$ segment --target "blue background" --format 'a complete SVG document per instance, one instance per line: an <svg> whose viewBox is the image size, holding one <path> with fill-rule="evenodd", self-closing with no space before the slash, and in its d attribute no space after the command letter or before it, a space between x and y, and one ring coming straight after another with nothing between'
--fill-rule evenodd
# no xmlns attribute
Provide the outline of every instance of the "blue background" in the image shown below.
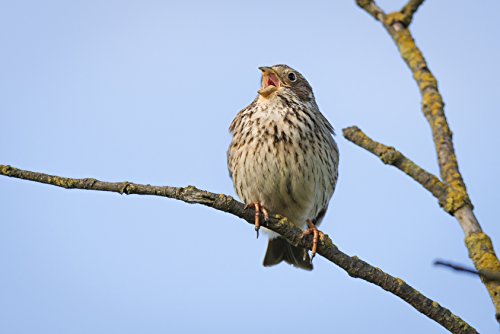
<svg viewBox="0 0 500 334"><path fill-rule="evenodd" d="M355 123L378 141L393 145L429 171L438 173L431 132L420 110L420 96L412 77L385 30L350 0L313 2L291 1L0 1L0 163L58 175L176 186L195 185L203 189L235 195L227 172L225 153L230 140L227 129L234 115L254 99L261 78L257 66L286 63L304 73L314 88L320 108L338 130ZM0 177L0 333L180 333L205 332L231 333L327 331L341 333L383 332L392 333L445 333L444 329L392 295L364 281L353 279L322 258L315 259L315 271L305 272L283 265L269 269L261 266L267 238L256 240L253 227L230 215L204 207L167 199L65 189ZM337 135L341 155L339 184L322 227L343 250L398 276L459 315L483 333L498 332L493 307L485 288L477 278L431 266L436 257L470 265L459 224L437 206L437 201L410 178ZM481 224L499 248L500 228L498 222L498 174L500 58L499 2L486 0L476 4L465 1L426 1L417 14L411 29L439 81L462 172ZM384 0L379 3L387 11L399 9L405 2Z"/></svg>

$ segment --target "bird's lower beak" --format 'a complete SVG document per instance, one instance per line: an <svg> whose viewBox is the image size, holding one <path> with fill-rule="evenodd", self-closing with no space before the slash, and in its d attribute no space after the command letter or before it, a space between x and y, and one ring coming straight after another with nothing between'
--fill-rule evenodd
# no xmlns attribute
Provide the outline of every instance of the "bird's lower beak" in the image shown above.
<svg viewBox="0 0 500 334"><path fill-rule="evenodd" d="M261 96L266 97L267 97L276 91L277 91L280 86L280 81L278 77L273 69L269 67L259 67L259 69L263 72L262 77L262 87L258 92Z"/></svg>

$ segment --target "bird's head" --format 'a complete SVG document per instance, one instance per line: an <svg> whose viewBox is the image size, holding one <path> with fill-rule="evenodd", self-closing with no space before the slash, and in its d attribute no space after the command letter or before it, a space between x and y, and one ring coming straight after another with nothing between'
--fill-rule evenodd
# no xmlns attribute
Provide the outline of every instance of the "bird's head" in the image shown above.
<svg viewBox="0 0 500 334"><path fill-rule="evenodd" d="M262 72L262 87L258 92L260 96L267 99L272 98L279 94L296 95L301 101L310 101L314 97L311 86L303 76L297 71L286 65L275 65L270 67L258 67Z"/></svg>

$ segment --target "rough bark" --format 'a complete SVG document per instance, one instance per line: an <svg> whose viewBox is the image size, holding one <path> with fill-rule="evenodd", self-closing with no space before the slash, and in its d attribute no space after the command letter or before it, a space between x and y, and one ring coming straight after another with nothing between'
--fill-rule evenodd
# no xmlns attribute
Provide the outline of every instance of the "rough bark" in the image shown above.
<svg viewBox="0 0 500 334"><path fill-rule="evenodd" d="M478 272L500 273L500 263L494 251L491 240L482 230L473 211L473 206L469 196L462 176L459 169L452 138L452 132L445 116L443 99L438 87L437 79L431 71L421 51L417 46L409 29L413 16L424 0L410 0L400 11L387 14L372 0L356 0L357 4L374 18L382 24L395 43L403 59L410 69L417 84L422 98L422 111L431 128L437 156L441 179L424 170L394 149L374 141L366 136L362 131L355 127L351 127L344 130L344 136L352 142L378 156L385 163L393 165L406 173L436 197L444 211L454 216L465 234L465 244L469 252L469 256ZM496 309L496 318L500 323L500 281L487 281L482 276L482 281L486 287Z"/></svg>
<svg viewBox="0 0 500 334"><path fill-rule="evenodd" d="M193 204L201 204L225 212L232 214L253 225L255 216L253 209L245 209L244 205L231 197L223 194L217 194L198 189L193 186L183 187L157 186L138 184L130 182L104 182L92 178L76 179L51 175L24 170L5 165L0 165L0 175L47 184L68 189L77 189L113 192L130 195L132 194L158 196L170 198ZM400 298L425 315L453 333L477 333L477 331L463 320L444 307L424 295L399 278L390 275L355 256L351 257L340 250L326 234L324 239L319 241L317 253L344 270L352 277L359 278L376 285ZM312 249L312 236L303 237L302 230L298 228L285 217L272 213L268 222L262 222L264 226L281 235L293 244Z"/></svg>

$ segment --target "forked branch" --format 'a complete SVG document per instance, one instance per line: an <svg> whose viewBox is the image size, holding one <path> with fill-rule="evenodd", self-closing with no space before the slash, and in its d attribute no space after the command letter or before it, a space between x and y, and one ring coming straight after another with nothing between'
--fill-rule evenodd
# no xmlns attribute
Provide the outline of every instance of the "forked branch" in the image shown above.
<svg viewBox="0 0 500 334"><path fill-rule="evenodd" d="M377 155L386 163L385 158L388 151L393 157L389 163L402 170L438 198L440 206L448 213L454 216L464 232L466 246L469 252L469 256L473 262L478 272L500 273L500 263L494 251L491 240L482 230L474 214L472 204L459 169L452 138L452 132L445 116L443 99L439 90L437 80L431 71L422 53L416 44L409 29L413 16L424 0L410 0L400 11L387 14L372 0L356 0L357 4L383 25L396 44L403 59L409 67L418 86L422 99L422 111L428 122L432 131L440 172L440 179L424 170L395 150L372 140L355 127L344 129L344 135L347 139ZM485 285L496 308L496 318L500 322L500 282L492 280L485 280L482 275L482 280Z"/></svg>

